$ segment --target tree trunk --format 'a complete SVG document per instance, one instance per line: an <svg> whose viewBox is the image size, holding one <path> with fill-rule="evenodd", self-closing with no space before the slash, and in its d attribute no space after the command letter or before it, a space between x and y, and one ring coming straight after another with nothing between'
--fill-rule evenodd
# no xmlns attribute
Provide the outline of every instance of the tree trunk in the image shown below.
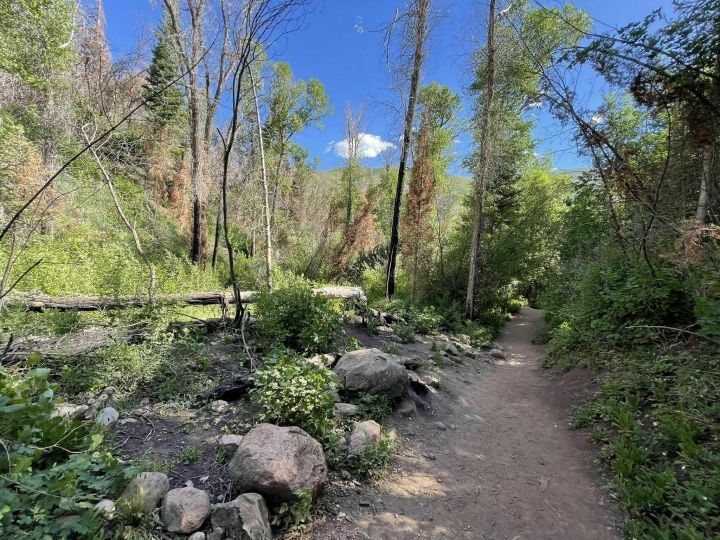
<svg viewBox="0 0 720 540"><path fill-rule="evenodd" d="M709 189L712 184L712 170L714 154L713 143L709 142L704 144L702 148L702 162L703 168L700 185L700 191L696 213L696 220L702 223L706 223L708 215L710 203Z"/></svg>
<svg viewBox="0 0 720 540"><path fill-rule="evenodd" d="M46 309L88 311L97 311L112 308L126 308L143 306L148 304L148 296L94 297L52 297L41 295L13 294L6 297L6 307L21 307L29 311L42 311ZM158 303L196 305L225 305L234 303L236 299L233 293L221 292L201 292L185 294L156 295L154 300ZM330 299L356 300L365 301L366 297L361 287L338 286L313 289L314 293ZM255 302L259 293L255 291L240 291L240 298L243 303L250 303Z"/></svg>
<svg viewBox="0 0 720 540"><path fill-rule="evenodd" d="M491 119L495 88L495 23L495 10L496 0L490 0L489 7L489 17L487 37L487 87L481 122L480 156L475 185L475 211L471 253L465 307L465 317L472 320L475 314L475 301L478 265L482 236L484 228L484 201L490 166L490 133Z"/></svg>
<svg viewBox="0 0 720 540"><path fill-rule="evenodd" d="M416 0L417 18L415 32L415 48L408 104L406 112L404 130L393 211L386 277L386 298L391 299L395 292L395 280L396 262L399 245L399 227L404 178L410 149L414 114L419 88L420 73L424 55L424 47L427 34L427 16L429 8L430 0Z"/></svg>
<svg viewBox="0 0 720 540"><path fill-rule="evenodd" d="M267 170L259 103L253 75L251 67L248 70L252 87L255 106L257 129L261 161L262 182L263 196L263 220L266 251L265 255L266 271L266 284L268 289L272 289L272 237L270 207L269 190Z"/></svg>
<svg viewBox="0 0 720 540"><path fill-rule="evenodd" d="M217 263L221 230L222 200L216 216L215 231L214 242L211 263L211 268L215 270Z"/></svg>

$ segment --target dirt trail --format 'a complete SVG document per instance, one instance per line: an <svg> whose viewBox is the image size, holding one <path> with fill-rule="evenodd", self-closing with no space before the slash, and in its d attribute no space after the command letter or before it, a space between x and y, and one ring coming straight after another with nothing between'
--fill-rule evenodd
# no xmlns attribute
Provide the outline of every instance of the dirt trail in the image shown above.
<svg viewBox="0 0 720 540"><path fill-rule="evenodd" d="M593 383L587 373L575 372L558 379L549 378L539 366L546 349L531 342L543 326L542 312L527 308L507 325L498 342L504 348L508 358L494 366L465 358L464 365L449 364L442 371L442 389L433 399L433 413L412 419L394 419L391 424L403 441L389 474L375 485L365 486L334 480L323 504L333 514L311 527L312 539L457 539L615 539L621 535L613 525L618 518L592 462L586 434L567 429L568 412ZM417 344L413 352L422 352Z"/></svg>

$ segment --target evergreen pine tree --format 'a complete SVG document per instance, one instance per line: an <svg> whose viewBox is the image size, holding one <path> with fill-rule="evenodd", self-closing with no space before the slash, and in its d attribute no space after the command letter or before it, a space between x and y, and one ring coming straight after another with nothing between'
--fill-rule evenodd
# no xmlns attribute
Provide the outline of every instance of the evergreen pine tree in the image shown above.
<svg viewBox="0 0 720 540"><path fill-rule="evenodd" d="M178 120L182 113L184 105L184 95L180 86L176 84L162 92L159 92L180 75L178 58L172 42L173 25L169 14L166 10L161 26L157 31L158 40L153 50L153 56L144 90L144 97L147 102L154 121L159 127L163 127Z"/></svg>

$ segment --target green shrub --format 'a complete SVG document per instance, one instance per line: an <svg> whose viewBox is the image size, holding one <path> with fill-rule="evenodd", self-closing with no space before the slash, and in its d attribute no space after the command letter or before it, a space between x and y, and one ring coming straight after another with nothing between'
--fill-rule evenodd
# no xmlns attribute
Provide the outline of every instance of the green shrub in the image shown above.
<svg viewBox="0 0 720 540"><path fill-rule="evenodd" d="M354 417L364 420L373 420L381 424L391 415L392 409L390 401L384 396L367 394L360 397L356 403L358 408Z"/></svg>
<svg viewBox="0 0 720 540"><path fill-rule="evenodd" d="M406 344L415 342L415 336L416 332L414 327L409 324L397 324L393 326L393 332L397 335L401 342Z"/></svg>
<svg viewBox="0 0 720 540"><path fill-rule="evenodd" d="M357 475L362 478L372 478L377 479L383 475L393 454L394 442L390 437L383 435L377 444L369 444L362 453L348 455L346 465L349 468Z"/></svg>
<svg viewBox="0 0 720 540"><path fill-rule="evenodd" d="M138 471L134 468L124 466L108 453L99 451L103 438L101 433L93 433L88 426L79 422L52 416L54 404L54 388L47 382L48 370L35 369L23 374L0 369L0 440L3 448L0 454L0 538L100 538L103 524L93 507L102 498L115 496L124 483Z"/></svg>
<svg viewBox="0 0 720 540"><path fill-rule="evenodd" d="M507 309L509 313L514 314L518 314L524 306L525 302L521 299L514 298L507 301Z"/></svg>
<svg viewBox="0 0 720 540"><path fill-rule="evenodd" d="M285 529L289 529L293 530L302 529L304 525L310 517L313 503L312 491L301 491L296 493L296 499L292 502L285 502L280 505L274 510L272 520L272 525Z"/></svg>
<svg viewBox="0 0 720 540"><path fill-rule="evenodd" d="M278 352L264 361L255 374L255 387L251 393L252 398L262 406L260 420L276 422L280 424L298 426L316 438L321 439L332 429L334 420L334 402L330 393L337 391L338 384L333 373L325 368L319 368L285 352Z"/></svg>
<svg viewBox="0 0 720 540"><path fill-rule="evenodd" d="M261 346L266 350L277 348L286 348L308 354L328 352L337 344L341 322L340 315L327 298L314 294L308 285L294 284L287 287L269 292L261 292L254 309L258 319L255 326Z"/></svg>
<svg viewBox="0 0 720 540"><path fill-rule="evenodd" d="M551 289L545 298L554 309L550 316L548 367L568 368L579 363L600 370L601 386L596 395L576 413L575 426L590 428L591 438L601 446L601 456L607 465L619 503L630 518L625 534L632 538L711 538L720 535L720 381L717 347L704 339L685 344L689 334L674 332L663 334L652 328L632 328L640 326L670 326L683 328L692 322L694 296L679 275L661 261L655 261L652 271L645 263L628 264L610 252L610 256L573 272L572 279L558 279L560 293ZM695 303L695 316L706 315L710 329L714 318L712 305L699 308Z"/></svg>

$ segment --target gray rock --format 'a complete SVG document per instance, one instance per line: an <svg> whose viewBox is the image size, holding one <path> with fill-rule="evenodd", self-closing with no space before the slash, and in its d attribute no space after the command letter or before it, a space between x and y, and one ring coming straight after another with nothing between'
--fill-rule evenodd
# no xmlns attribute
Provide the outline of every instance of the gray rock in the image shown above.
<svg viewBox="0 0 720 540"><path fill-rule="evenodd" d="M219 439L219 445L227 451L233 453L236 451L239 445L242 440L242 436L238 435L230 434L224 434Z"/></svg>
<svg viewBox="0 0 720 540"><path fill-rule="evenodd" d="M217 528L210 532L207 536L207 540L223 540L224 536L224 530L221 528Z"/></svg>
<svg viewBox="0 0 720 540"><path fill-rule="evenodd" d="M242 523L242 529L250 540L268 540L272 539L272 532L269 520L269 513L265 502L262 496L256 493L245 493L236 499L239 503L240 516Z"/></svg>
<svg viewBox="0 0 720 540"><path fill-rule="evenodd" d="M165 474L158 472L144 472L137 475L126 487L118 499L129 506L132 511L148 514L152 513L169 490L169 482L168 478Z"/></svg>
<svg viewBox="0 0 720 540"><path fill-rule="evenodd" d="M338 392L337 391L333 391L328 394L333 398L334 403L338 403L342 402L342 400Z"/></svg>
<svg viewBox="0 0 720 540"><path fill-rule="evenodd" d="M256 492L267 498L272 504L294 500L300 491L309 491L314 498L319 495L327 483L327 467L322 446L299 427L281 427L270 424L258 424L245 435L229 465L230 477L236 490L240 492Z"/></svg>
<svg viewBox="0 0 720 540"><path fill-rule="evenodd" d="M231 409L229 403L223 400L217 400L212 402L210 406L213 411L222 414L227 412Z"/></svg>
<svg viewBox="0 0 720 540"><path fill-rule="evenodd" d="M171 489L164 497L161 512L161 518L166 529L171 532L186 534L192 533L199 529L210 514L211 506L208 494L204 491L191 487Z"/></svg>
<svg viewBox="0 0 720 540"><path fill-rule="evenodd" d="M361 453L367 449L368 445L376 444L380 441L381 435L381 426L376 422L372 420L367 420L365 421L355 423L349 439L349 452L352 454L356 454Z"/></svg>
<svg viewBox="0 0 720 540"><path fill-rule="evenodd" d="M491 357L502 360L506 359L506 355L501 350L497 349L491 349L489 353Z"/></svg>
<svg viewBox="0 0 720 540"><path fill-rule="evenodd" d="M465 334L455 334L455 339L459 342L463 344L469 345L471 340L470 336L469 336Z"/></svg>
<svg viewBox="0 0 720 540"><path fill-rule="evenodd" d="M457 346L453 343L452 342L448 342L444 344L444 350L450 354L454 355L458 355L459 353Z"/></svg>
<svg viewBox="0 0 720 540"><path fill-rule="evenodd" d="M362 393L380 395L384 395L392 399L400 397L406 392L407 374L405 367L399 363L398 356L388 354L378 349L371 349L362 349L348 353L341 357L334 369L345 389L349 392L358 394Z"/></svg>
<svg viewBox="0 0 720 540"><path fill-rule="evenodd" d="M335 403L335 415L342 419L349 418L356 414L358 408L357 405L346 403Z"/></svg>
<svg viewBox="0 0 720 540"><path fill-rule="evenodd" d="M115 408L111 407L105 407L97 416L95 422L103 426L108 426L115 423L119 418L119 413Z"/></svg>
<svg viewBox="0 0 720 540"><path fill-rule="evenodd" d="M70 403L60 403L55 406L51 414L51 417L77 418L84 414L88 409L88 405L77 405Z"/></svg>
<svg viewBox="0 0 720 540"><path fill-rule="evenodd" d="M189 536L187 540L206 540L206 536L204 532L198 531Z"/></svg>
<svg viewBox="0 0 720 540"><path fill-rule="evenodd" d="M115 501L108 499L103 499L95 505L95 509L99 510L101 513L107 517L112 517L115 511L116 507Z"/></svg>

